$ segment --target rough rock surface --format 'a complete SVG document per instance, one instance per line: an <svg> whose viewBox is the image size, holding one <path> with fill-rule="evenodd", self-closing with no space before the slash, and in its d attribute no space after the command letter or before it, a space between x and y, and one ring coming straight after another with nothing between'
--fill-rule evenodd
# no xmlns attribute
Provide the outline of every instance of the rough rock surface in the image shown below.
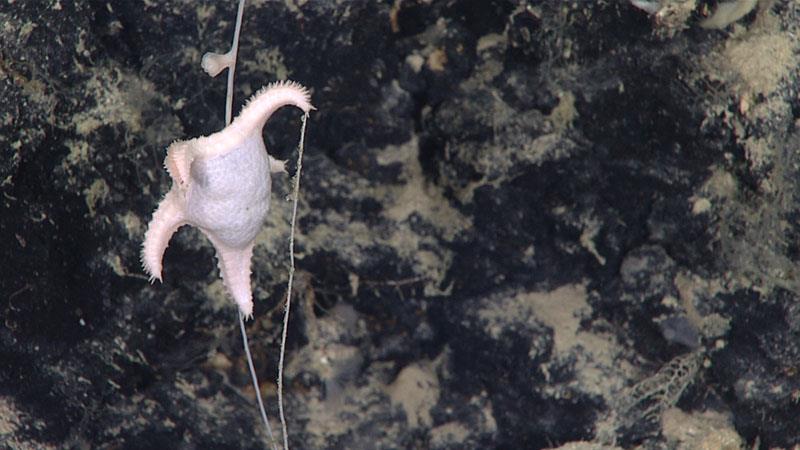
<svg viewBox="0 0 800 450"><path fill-rule="evenodd" d="M236 107L263 84L290 77L312 89L316 111L309 121L300 213L295 313L290 324L286 387L290 442L297 449L628 448L787 448L800 444L800 301L798 198L800 8L798 2L763 0L734 24L712 14L717 2L701 0L566 2L397 0L393 1L248 1L237 70ZM224 292L209 243L195 229L180 230L165 255L164 284L149 285L138 260L145 225L170 182L161 164L169 142L212 133L223 126L224 78L210 79L199 67L204 52L228 50L237 2L186 1L74 2L35 0L0 4L0 336L0 447L12 449L257 449L268 444L259 420L235 321L235 307ZM274 207L256 245L253 276L256 320L247 324L257 368L272 418L278 417L274 381L288 258L289 179L276 179ZM293 159L300 120L295 110L276 114L264 129L267 146L277 158Z"/></svg>

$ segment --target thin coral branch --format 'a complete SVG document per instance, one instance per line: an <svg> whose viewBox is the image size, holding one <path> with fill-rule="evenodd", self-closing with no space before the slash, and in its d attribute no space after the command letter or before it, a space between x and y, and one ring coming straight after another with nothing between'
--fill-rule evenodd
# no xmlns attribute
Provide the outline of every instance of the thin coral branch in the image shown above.
<svg viewBox="0 0 800 450"><path fill-rule="evenodd" d="M295 238L297 212L304 146L306 127L309 114L305 113L302 120L301 134L298 148L297 169L294 177L293 196L293 201L291 221L289 245L290 264L288 281L287 286L287 296L284 314L282 335L281 340L277 382L278 388L279 412L282 428L284 450L289 450L288 441L288 429L285 417L283 397L283 382L284 362L291 302L292 288L295 269L294 236Z"/></svg>

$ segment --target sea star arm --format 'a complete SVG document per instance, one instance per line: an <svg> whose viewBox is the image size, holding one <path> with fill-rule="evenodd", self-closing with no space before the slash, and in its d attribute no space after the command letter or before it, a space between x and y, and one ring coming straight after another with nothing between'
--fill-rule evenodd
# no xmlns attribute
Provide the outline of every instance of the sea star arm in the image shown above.
<svg viewBox="0 0 800 450"><path fill-rule="evenodd" d="M308 90L298 83L291 81L280 81L271 83L261 89L250 99L231 125L232 129L240 130L241 134L248 135L254 130L259 132L274 112L283 106L292 105L297 107L307 114L314 108L310 102L310 94Z"/></svg>
<svg viewBox="0 0 800 450"><path fill-rule="evenodd" d="M289 81L273 82L258 90L249 100L238 116L233 121L230 125L221 131L206 137L200 137L190 141L190 152L186 155L191 155L192 159L200 159L209 160L226 154L242 145L243 141L254 139L262 140L261 132L265 124L274 112L283 106L292 105L307 113L315 108L310 104L310 93L306 88L295 82Z"/></svg>
<svg viewBox="0 0 800 450"><path fill-rule="evenodd" d="M162 258L171 237L178 228L186 223L183 211L182 199L179 193L174 189L167 193L155 212L146 232L141 255L143 265L152 282L156 279L162 282Z"/></svg>
<svg viewBox="0 0 800 450"><path fill-rule="evenodd" d="M252 243L241 249L232 248L222 243L212 235L206 234L209 239L217 251L218 265L224 284L228 289L239 309L246 318L252 317L253 306L251 285L250 281L251 269L251 260L254 244Z"/></svg>
<svg viewBox="0 0 800 450"><path fill-rule="evenodd" d="M270 170L271 173L286 173L286 160L278 160L268 155L269 158Z"/></svg>
<svg viewBox="0 0 800 450"><path fill-rule="evenodd" d="M191 179L190 174L191 165L194 160L196 151L195 149L196 143L195 139L187 141L177 141L171 144L168 149L164 164L173 181L173 184L183 190L187 189Z"/></svg>

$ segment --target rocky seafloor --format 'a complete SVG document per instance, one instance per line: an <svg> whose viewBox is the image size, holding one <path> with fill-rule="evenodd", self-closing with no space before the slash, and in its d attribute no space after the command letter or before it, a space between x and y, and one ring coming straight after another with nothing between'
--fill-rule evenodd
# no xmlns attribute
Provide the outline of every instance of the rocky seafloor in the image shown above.
<svg viewBox="0 0 800 450"><path fill-rule="evenodd" d="M246 4L235 86L235 111L254 91L273 80L292 79L310 88L316 109L308 121L296 243L297 271L287 351L285 397L292 449L690 449L791 448L800 444L800 295L798 202L800 191L800 92L798 88L800 4L790 1L525 1L521 0L261 1ZM224 124L225 77L209 78L199 66L203 53L229 49L237 2L189 1L71 2L52 0L3 2L0 11L0 449L256 449L268 446L255 403L233 305L220 281L213 248L198 230L186 227L174 236L164 258L164 283L149 284L140 264L141 241L153 211L171 183L162 163L169 143L215 132ZM277 419L275 375L288 267L290 178L276 176L270 216L257 240L253 262L255 318L246 325L269 414ZM267 147L277 159L295 159L301 115L286 107L273 116L263 131ZM721 17L714 12L732 5L742 13Z"/></svg>

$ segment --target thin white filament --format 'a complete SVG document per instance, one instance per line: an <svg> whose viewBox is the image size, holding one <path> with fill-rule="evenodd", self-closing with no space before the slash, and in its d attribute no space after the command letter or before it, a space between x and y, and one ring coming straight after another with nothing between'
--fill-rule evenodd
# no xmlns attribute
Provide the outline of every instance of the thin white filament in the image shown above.
<svg viewBox="0 0 800 450"><path fill-rule="evenodd" d="M233 92L235 69L238 53L238 46L244 10L245 0L240 0L238 7L234 34L230 51L230 64L228 70L226 100L225 122L226 126L230 124L232 120ZM265 426L273 450L277 450L276 442L269 421L263 402L260 386L254 366L244 323L244 318L239 310L238 315L239 323L243 341L243 345L260 412L261 418Z"/></svg>
<svg viewBox="0 0 800 450"><path fill-rule="evenodd" d="M226 126L230 124L232 120L233 89L235 69L238 53L238 46L244 8L245 0L240 0L238 8L234 34L230 51L231 55L231 63L228 72L227 83L226 106L226 111L225 120Z"/></svg>
<svg viewBox="0 0 800 450"><path fill-rule="evenodd" d="M249 345L244 323L244 318L240 310L238 315L244 350L245 351L249 369L255 392L262 420L265 425L273 450L277 450L276 443L274 437L268 418L263 402L260 387L254 366L252 357L250 352Z"/></svg>

